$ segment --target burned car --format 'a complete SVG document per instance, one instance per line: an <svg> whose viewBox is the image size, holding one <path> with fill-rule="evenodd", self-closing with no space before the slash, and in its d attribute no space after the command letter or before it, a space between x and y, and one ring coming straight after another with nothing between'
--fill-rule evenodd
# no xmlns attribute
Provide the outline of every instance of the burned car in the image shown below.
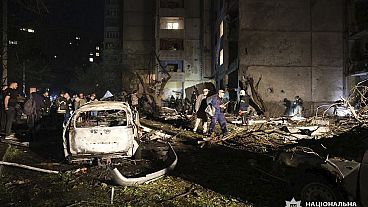
<svg viewBox="0 0 368 207"><path fill-rule="evenodd" d="M63 136L64 156L69 163L87 163L91 164L96 163L100 165L108 165L111 170L112 176L118 184L125 185L131 185L143 183L161 176L170 170L174 168L177 162L177 157L172 147L168 144L165 160L167 164L165 168L139 177L129 178L124 177L113 165L125 159L133 159L136 154L141 152L142 144L140 138L142 132L140 128L139 120L135 119L139 115L133 113L129 105L124 102L100 101L86 104L77 109L71 116L63 130Z"/></svg>
<svg viewBox="0 0 368 207"><path fill-rule="evenodd" d="M360 162L338 158L326 158L322 157L311 149L303 147L297 147L280 154L277 159L277 164L278 172L282 172L283 176L288 178L293 190L292 193L296 193L296 196L303 201L355 201L361 206L368 207L368 181L367 177L368 173L368 151L365 152Z"/></svg>

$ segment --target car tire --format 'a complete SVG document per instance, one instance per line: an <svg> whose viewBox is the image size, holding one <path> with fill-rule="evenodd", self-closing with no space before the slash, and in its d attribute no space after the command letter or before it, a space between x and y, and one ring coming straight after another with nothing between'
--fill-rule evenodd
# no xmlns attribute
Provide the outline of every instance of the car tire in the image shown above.
<svg viewBox="0 0 368 207"><path fill-rule="evenodd" d="M296 186L297 194L297 198L305 202L308 201L341 201L345 200L341 192L336 184L335 185L331 183L329 178L321 175L307 174L309 175L303 176L303 180Z"/></svg>

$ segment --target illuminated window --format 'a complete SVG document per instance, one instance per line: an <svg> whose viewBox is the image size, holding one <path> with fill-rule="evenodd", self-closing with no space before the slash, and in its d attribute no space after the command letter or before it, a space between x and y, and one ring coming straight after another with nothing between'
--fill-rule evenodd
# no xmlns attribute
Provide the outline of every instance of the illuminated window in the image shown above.
<svg viewBox="0 0 368 207"><path fill-rule="evenodd" d="M96 46L96 50L99 50L101 48L98 46Z"/></svg>
<svg viewBox="0 0 368 207"><path fill-rule="evenodd" d="M89 62L94 62L94 60L91 56L89 59Z"/></svg>
<svg viewBox="0 0 368 207"><path fill-rule="evenodd" d="M223 35L224 30L222 29L224 29L223 24L223 20L220 25L219 32L220 39Z"/></svg>
<svg viewBox="0 0 368 207"><path fill-rule="evenodd" d="M184 18L182 17L161 17L160 20L160 29L184 29Z"/></svg>
<svg viewBox="0 0 368 207"><path fill-rule="evenodd" d="M100 56L100 53L96 53L95 56L98 57Z"/></svg>
<svg viewBox="0 0 368 207"><path fill-rule="evenodd" d="M13 45L17 45L19 43L16 41L10 40L9 39L8 44Z"/></svg>
<svg viewBox="0 0 368 207"><path fill-rule="evenodd" d="M167 29L179 29L179 23L175 22L171 22L167 23Z"/></svg>
<svg viewBox="0 0 368 207"><path fill-rule="evenodd" d="M223 53L223 49L221 49L219 55L219 65L223 65L224 60Z"/></svg>

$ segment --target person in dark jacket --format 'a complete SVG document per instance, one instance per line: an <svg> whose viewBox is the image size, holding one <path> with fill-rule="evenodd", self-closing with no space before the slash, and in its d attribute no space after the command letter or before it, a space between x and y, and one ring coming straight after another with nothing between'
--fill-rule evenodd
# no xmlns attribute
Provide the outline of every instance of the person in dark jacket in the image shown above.
<svg viewBox="0 0 368 207"><path fill-rule="evenodd" d="M63 125L65 126L65 125L69 119L74 110L73 103L73 102L69 94L67 93L64 94L66 108L64 116L64 121Z"/></svg>
<svg viewBox="0 0 368 207"><path fill-rule="evenodd" d="M195 125L193 131L196 132L199 125L202 120L203 124L203 133L207 133L207 121L208 119L207 114L205 111L207 107L207 99L209 90L205 88L204 90L203 88L203 94L200 94L197 99L196 101L195 108L196 116L196 120Z"/></svg>
<svg viewBox="0 0 368 207"><path fill-rule="evenodd" d="M239 106L239 115L240 115L242 119L242 123L243 125L247 125L248 124L249 110L249 100L250 98L248 94L246 94L245 90L241 90L239 94L240 95Z"/></svg>
<svg viewBox="0 0 368 207"><path fill-rule="evenodd" d="M16 107L18 103L17 102L18 90L17 92L18 84L15 82L11 82L9 86L4 92L4 108L6 116L6 120L5 131L6 136L5 139L13 139L15 138L14 134L11 133L12 126L16 115Z"/></svg>
<svg viewBox="0 0 368 207"><path fill-rule="evenodd" d="M215 113L211 120L208 136L212 136L211 135L213 132L216 124L218 121L220 125L222 130L223 136L227 136L228 135L228 131L226 125L226 121L224 113L224 111L226 108L226 104L223 99L225 92L224 90L220 89L218 92L218 94L212 96L209 101L209 105L212 105L215 109Z"/></svg>
<svg viewBox="0 0 368 207"><path fill-rule="evenodd" d="M37 136L37 134L41 127L41 120L44 115L44 111L46 110L46 105L45 98L43 94L43 90L42 92L38 91L37 93L36 88L30 88L30 93L27 100L25 102L25 112L27 115L28 136L29 139L33 141ZM32 104L28 105L27 102L32 102ZM31 107L27 110L26 107Z"/></svg>

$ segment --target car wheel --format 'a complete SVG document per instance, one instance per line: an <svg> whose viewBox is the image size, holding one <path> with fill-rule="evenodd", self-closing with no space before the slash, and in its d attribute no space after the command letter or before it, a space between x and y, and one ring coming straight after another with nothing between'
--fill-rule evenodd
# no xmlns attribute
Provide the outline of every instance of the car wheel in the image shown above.
<svg viewBox="0 0 368 207"><path fill-rule="evenodd" d="M341 201L343 197L339 191L337 186L331 183L330 184L328 179L324 177L316 176L308 176L300 186L299 195L300 199L303 201Z"/></svg>

